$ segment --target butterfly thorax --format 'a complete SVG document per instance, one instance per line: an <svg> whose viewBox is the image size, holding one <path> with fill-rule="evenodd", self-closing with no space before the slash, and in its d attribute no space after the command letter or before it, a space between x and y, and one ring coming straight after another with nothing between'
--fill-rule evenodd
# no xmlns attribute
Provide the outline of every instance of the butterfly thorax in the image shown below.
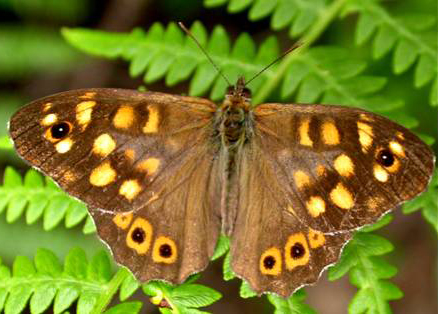
<svg viewBox="0 0 438 314"><path fill-rule="evenodd" d="M232 149L244 143L247 138L246 125L245 125L248 120L248 115L250 107L250 91L245 86L244 78L239 78L237 84L228 88L227 94L218 112L218 122L219 132L221 135L223 143L229 148Z"/></svg>

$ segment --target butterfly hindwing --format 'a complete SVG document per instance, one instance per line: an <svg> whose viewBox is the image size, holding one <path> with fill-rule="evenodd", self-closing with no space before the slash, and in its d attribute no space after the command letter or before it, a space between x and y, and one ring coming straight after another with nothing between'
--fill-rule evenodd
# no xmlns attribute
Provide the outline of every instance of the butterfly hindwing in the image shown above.
<svg viewBox="0 0 438 314"><path fill-rule="evenodd" d="M219 207L220 187L218 162L213 158L219 147L210 142L212 116L217 106L206 100L189 97L111 89L87 89L67 92L44 98L33 102L21 110L11 119L10 133L19 154L25 159L51 177L67 192L88 204L101 238L109 244L118 262L127 266L142 280L163 279L179 284L189 275L205 268L213 252L220 229Z"/></svg>
<svg viewBox="0 0 438 314"><path fill-rule="evenodd" d="M351 237L351 233L333 234L320 232L311 228L289 213L278 200L278 191L280 187L274 171L268 165L266 156L255 145L248 145L242 152L240 159L237 164L236 186L239 190L239 195L235 204L238 208L231 238L231 267L237 276L248 281L252 289L259 294L268 292L272 292L286 297L301 286L316 282L325 267L337 261L342 248Z"/></svg>

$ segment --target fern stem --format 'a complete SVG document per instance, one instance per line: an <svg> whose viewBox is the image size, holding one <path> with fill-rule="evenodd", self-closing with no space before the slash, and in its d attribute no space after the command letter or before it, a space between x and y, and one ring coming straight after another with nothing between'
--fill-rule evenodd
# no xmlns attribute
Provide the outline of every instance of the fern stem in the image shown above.
<svg viewBox="0 0 438 314"><path fill-rule="evenodd" d="M120 286L127 277L129 275L128 271L124 268L120 267L115 275L109 283L108 282L107 288L104 293L101 294L94 307L90 314L101 314L106 308L111 301L118 290Z"/></svg>
<svg viewBox="0 0 438 314"><path fill-rule="evenodd" d="M253 98L253 103L258 104L264 101L278 85L279 82L285 74L289 66L296 57L301 54L313 44L321 35L335 18L338 17L340 11L348 0L337 0L332 3L328 9L323 11L319 17L318 22L313 25L306 34L306 35L301 38L302 45L287 56L280 63L272 79L268 80L266 84L260 88Z"/></svg>

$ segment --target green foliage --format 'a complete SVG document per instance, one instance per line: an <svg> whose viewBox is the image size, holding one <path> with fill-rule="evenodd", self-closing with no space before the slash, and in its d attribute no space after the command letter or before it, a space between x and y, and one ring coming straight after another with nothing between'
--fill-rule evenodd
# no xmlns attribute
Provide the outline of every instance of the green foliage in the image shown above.
<svg viewBox="0 0 438 314"><path fill-rule="evenodd" d="M94 225L87 213L86 206L82 203L71 198L61 190L48 178L44 180L42 176L34 170L29 170L25 175L23 180L19 173L10 167L5 170L4 182L0 189L0 214L6 210L6 222L13 223L25 213L26 223L31 224L42 218L44 230L51 230L61 223L65 218L65 227L72 228L87 219L83 229L83 233L91 233L95 231Z"/></svg>
<svg viewBox="0 0 438 314"><path fill-rule="evenodd" d="M278 30L289 26L289 34L295 37L304 33L323 15L327 8L328 4L328 0L315 0L311 1L291 0L274 0L270 1L258 0L204 0L205 7L216 7L228 3L227 10L231 13L236 13L244 10L250 7L248 14L249 20L254 21L259 20L271 15L271 29Z"/></svg>
<svg viewBox="0 0 438 314"><path fill-rule="evenodd" d="M175 286L159 281L154 281L144 285L142 287L145 294L151 296L151 302L159 306L161 313L205 313L196 309L207 306L219 300L222 296L220 293L208 287L198 284L193 284L192 281L199 279L198 274L190 278L183 284Z"/></svg>
<svg viewBox="0 0 438 314"><path fill-rule="evenodd" d="M54 253L46 249L38 249L33 261L24 256L17 256L11 270L0 262L0 310L7 314L21 313L27 305L32 314L45 313L51 307L54 313L62 313L67 310L76 302L75 312L79 314L94 313L101 313L100 309L105 308L109 293L112 298L112 292L116 291L119 286L130 274L122 268L113 276L109 258L105 252L99 252L88 262L83 249L75 248L70 251L62 265ZM117 308L110 309L109 313L121 313L119 309L138 309L134 313L139 313L139 303L121 303Z"/></svg>
<svg viewBox="0 0 438 314"><path fill-rule="evenodd" d="M401 298L403 294L397 286L386 280L396 276L397 269L379 256L393 251L393 245L387 240L380 236L362 231L355 233L353 238L345 247L338 263L329 269L329 279L333 281L338 279L348 273L351 283L359 289L349 305L349 314L376 313L392 313L388 301ZM377 223L379 228L389 223L391 219L387 216ZM374 226L368 230L369 232L378 228Z"/></svg>
<svg viewBox="0 0 438 314"><path fill-rule="evenodd" d="M372 66L374 61L392 53L392 71L396 74L406 73L411 68L414 74L414 87L422 88L433 82L429 98L432 105L438 105L436 42L436 17L418 12L397 14L388 6L375 0L316 0L312 1L292 0L204 0L205 6L212 7L228 4L228 11L232 13L248 9L249 18L252 22L269 16L273 30L288 28L290 36L299 37L302 46L261 74L249 87L255 92L253 100L258 103L268 100L351 105L382 114L410 128L416 127L419 123L417 117L409 113L403 102L386 93L386 85L392 78L390 73L384 77L375 75ZM55 313L64 312L77 299L77 313L102 313L117 292L121 303L109 309L106 313L137 313L141 311L142 302L125 302L141 286L131 273L121 268L113 277L106 254L99 253L89 264L80 248L72 250L62 266L52 252L42 249L37 252L34 263L25 257L17 256L12 272L0 262L0 309L5 308L5 313L19 313L29 303L31 313L43 313L52 305ZM114 33L77 28L63 29L62 34L71 45L89 54L112 59L121 58L129 62L130 76L142 76L147 84L163 79L169 87L190 79L189 94L197 96L209 92L213 100L222 99L227 83L221 78L196 45L173 23L166 26L156 23L148 30L135 29L130 33ZM349 307L349 313L391 313L388 301L400 298L403 292L388 280L396 275L397 270L380 256L393 250L392 244L382 237L368 233L386 225L393 219L393 215L387 215L375 224L363 228L344 249L340 262L329 270L329 279L335 280L347 274L358 290ZM7 222L12 223L24 214L29 224L43 218L44 230L51 230L65 220L66 227L71 227L85 220L84 233L94 232L94 226L83 204L69 198L49 180L44 181L33 169L22 178L14 169L7 168L4 183L0 188L0 213L5 211ZM70 68L75 64L76 56L50 29L3 27L0 31L2 50L0 54L0 79L20 78L39 71L47 72ZM250 78L279 55L278 38L271 35L258 46L250 35L243 33L233 42L223 27L216 25L210 35L201 23L195 21L190 30L233 84L240 75ZM222 296L213 289L193 283L200 276L193 276L184 284L177 286L155 281L142 286L143 290L160 309L162 313L206 313L197 309L217 301ZM330 40L318 41L337 18L348 15L358 17L354 35L356 47L372 41L372 57L335 43L327 44ZM36 19L42 18L50 12L59 12L59 20L69 19L61 12L70 5L60 4L55 0L0 0L0 7L12 9L21 16L36 15ZM419 210L438 233L438 176L436 172L427 192L402 207L406 214ZM305 302L305 290L300 290L286 300L269 294L267 298L275 308L275 313L316 313ZM236 278L230 267L229 238L221 236L212 259L224 256L224 280ZM247 298L257 296L243 280L240 290L240 297ZM12 148L10 140L4 137L0 139L0 150ZM80 12L85 0L69 2L75 12ZM21 101L2 98L2 105L14 102L16 107ZM0 109L0 116L5 117L12 112ZM422 135L431 145L433 137Z"/></svg>
<svg viewBox="0 0 438 314"><path fill-rule="evenodd" d="M145 81L149 83L164 77L169 86L188 78L194 72L189 91L191 95L201 95L211 88L211 99L222 99L227 83L219 76L189 37L182 38L182 33L175 24L170 23L166 30L159 24L155 24L145 33L140 30L134 30L131 34L112 33L82 29L64 29L63 33L67 40L76 47L88 53L110 58L121 57L131 62L130 73L134 76L144 72ZM408 127L415 127L418 123L416 119L401 112L402 102L382 95L381 91L387 82L385 78L363 74L366 67L366 61L350 58L348 50L339 47L322 46L310 49L302 54L296 53L282 76L281 99L287 99L294 95L298 102L305 103L319 102L324 103L346 104L378 112ZM265 65L278 56L277 39L270 37L262 43L256 53L255 42L245 33L238 37L234 45L230 45L228 36L222 27L217 26L208 40L204 26L199 23L193 23L192 32L207 49L212 58L230 79L234 82L240 74L250 78ZM275 65L264 72L251 85L253 91L276 75Z"/></svg>
<svg viewBox="0 0 438 314"><path fill-rule="evenodd" d="M58 34L49 29L37 27L27 27L29 28L10 26L0 26L1 49L0 52L0 81L16 79L40 72L49 73L58 73L70 69L74 66L77 66L78 54L67 45ZM40 45L43 41L44 45Z"/></svg>
<svg viewBox="0 0 438 314"><path fill-rule="evenodd" d="M436 107L438 104L438 97L437 93L438 77L437 42L436 29L436 14L427 14L414 12L409 14L391 15L377 0L354 0L349 2L345 8L344 13L360 13L357 25L355 38L356 44L360 45L373 37L373 58L378 59L384 56L393 50L393 69L394 73L399 74L405 72L416 63L415 68L414 83L417 88L425 85L433 81L430 97L430 103Z"/></svg>
<svg viewBox="0 0 438 314"><path fill-rule="evenodd" d="M282 298L271 294L267 296L268 300L274 305L275 309L274 314L315 314L316 312L306 304L303 303L306 296L305 290L301 289L294 293L294 295L287 299Z"/></svg>
<svg viewBox="0 0 438 314"><path fill-rule="evenodd" d="M140 29L136 29L129 34L104 32L85 29L63 29L63 34L69 43L85 52L93 55L111 58L121 57L130 61L130 76L137 76L143 73L145 82L150 83L165 77L166 82L170 87L186 79L193 74L189 90L190 95L201 95L211 88L211 98L217 100L223 97L227 84L219 75L191 39L184 35L177 25L171 22L166 29L159 23L155 23L146 33ZM272 36L265 40L257 50L253 41L248 34L244 33L236 40L235 44L231 47L229 37L222 26L216 26L208 39L206 31L201 23L197 22L192 25L191 31L201 44L206 47L207 51L226 76L234 83L239 76L251 77L278 55L277 42ZM274 75L274 68L266 70L254 83L253 90Z"/></svg>
<svg viewBox="0 0 438 314"><path fill-rule="evenodd" d="M88 0L65 0L61 1L57 0L0 0L0 8L12 11L21 17L27 20L47 19L59 21L71 22L82 19L85 15L88 4Z"/></svg>
<svg viewBox="0 0 438 314"><path fill-rule="evenodd" d="M5 136L4 137L0 137L0 149L9 150L13 149L13 145L9 137Z"/></svg>

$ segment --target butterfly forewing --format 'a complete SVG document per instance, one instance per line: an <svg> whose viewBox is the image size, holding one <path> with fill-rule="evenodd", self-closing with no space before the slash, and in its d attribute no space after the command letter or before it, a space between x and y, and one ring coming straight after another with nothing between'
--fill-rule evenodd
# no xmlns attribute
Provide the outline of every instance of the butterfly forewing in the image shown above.
<svg viewBox="0 0 438 314"><path fill-rule="evenodd" d="M62 93L33 102L21 110L11 119L10 133L19 154L25 159L51 177L66 191L89 205L100 235L110 246L118 262L127 266L142 280L163 279L180 284L189 275L205 268L213 252L220 229L219 208L221 187L216 178L220 178L218 162L214 157L219 148L212 140L212 118L217 106L205 99L112 89L89 89Z"/></svg>
<svg viewBox="0 0 438 314"><path fill-rule="evenodd" d="M348 231L376 221L383 213L412 198L424 191L431 177L434 165L434 157L431 149L409 130L383 117L360 110L335 106L266 104L258 107L255 112L255 123L254 142L262 151L279 183L278 198L282 205L307 225L324 232L333 232Z"/></svg>

